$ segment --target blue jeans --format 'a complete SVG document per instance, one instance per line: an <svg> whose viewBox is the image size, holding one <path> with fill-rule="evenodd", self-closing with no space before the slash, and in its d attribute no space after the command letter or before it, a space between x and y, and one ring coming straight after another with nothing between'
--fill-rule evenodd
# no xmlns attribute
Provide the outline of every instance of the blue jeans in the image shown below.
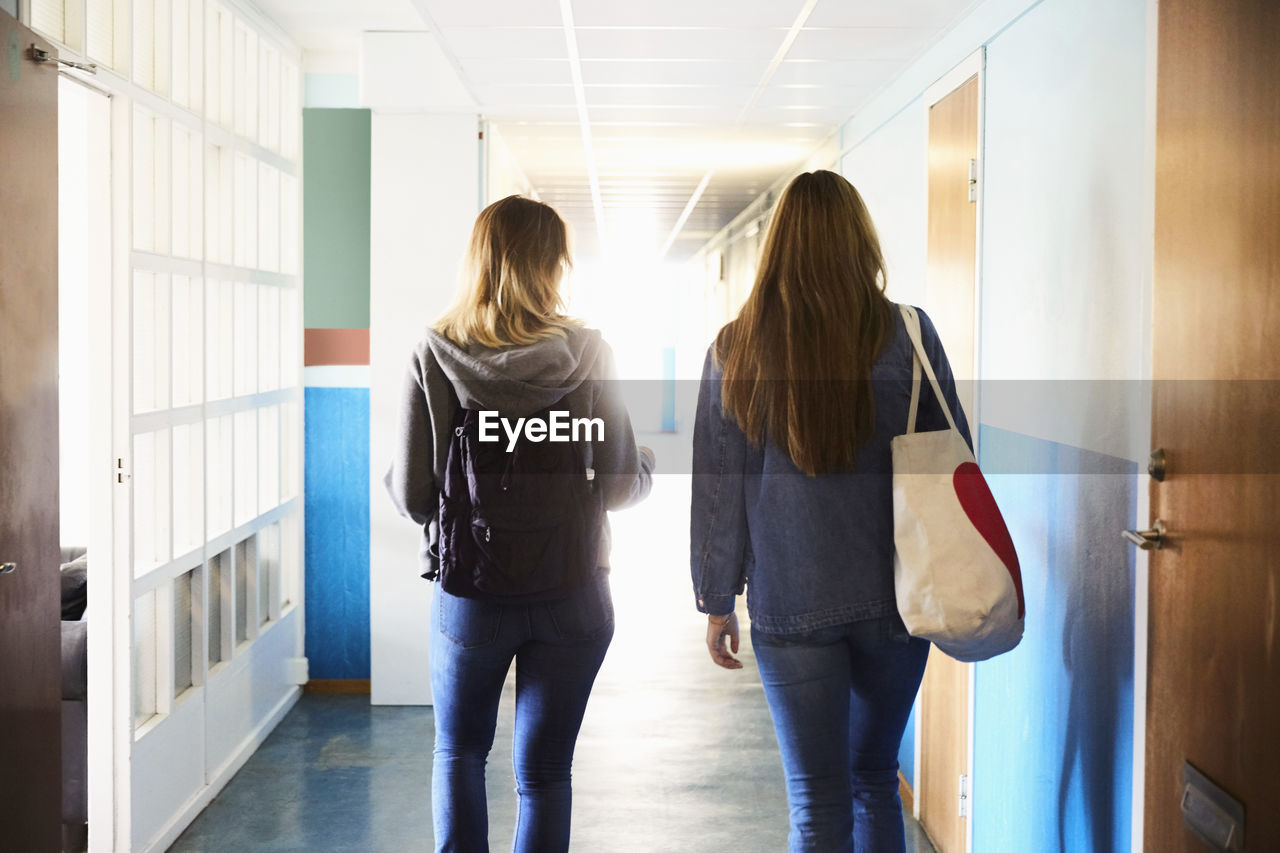
<svg viewBox="0 0 1280 853"><path fill-rule="evenodd" d="M463 853L489 851L485 767L492 744L503 685L513 658L516 663L516 701L513 758L519 803L513 850L517 853L552 853L569 850L572 755L591 689L613 635L614 619L607 578L603 573L565 599L528 605L506 604L455 597L436 587L435 632L431 646L431 675L434 698L435 740L431 790L436 850Z"/></svg>
<svg viewBox="0 0 1280 853"><path fill-rule="evenodd" d="M905 726L923 675L929 649L928 641L909 637L897 614L839 625L796 635L775 635L752 631L753 647L782 754L791 820L789 847L791 853L818 851L822 853L902 853L905 849L903 818L898 794L897 757Z"/></svg>

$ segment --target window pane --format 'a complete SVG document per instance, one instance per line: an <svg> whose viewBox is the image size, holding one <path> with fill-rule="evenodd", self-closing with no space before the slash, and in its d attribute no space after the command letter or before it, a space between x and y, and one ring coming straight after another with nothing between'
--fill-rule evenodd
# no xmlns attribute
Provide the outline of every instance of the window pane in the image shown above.
<svg viewBox="0 0 1280 853"><path fill-rule="evenodd" d="M133 673L134 723L136 728L154 717L157 711L157 700L156 595L154 590L134 601L133 624Z"/></svg>
<svg viewBox="0 0 1280 853"><path fill-rule="evenodd" d="M174 580L173 600L174 608L173 617L174 639L173 645L174 657L174 697L178 696L193 685L193 667L194 663L193 648L193 587L195 571L182 574Z"/></svg>

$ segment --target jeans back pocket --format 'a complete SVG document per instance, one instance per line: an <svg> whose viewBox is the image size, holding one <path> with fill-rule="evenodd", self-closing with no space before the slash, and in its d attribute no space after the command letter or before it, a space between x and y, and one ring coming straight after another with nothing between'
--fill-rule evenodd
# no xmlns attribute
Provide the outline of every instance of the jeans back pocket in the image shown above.
<svg viewBox="0 0 1280 853"><path fill-rule="evenodd" d="M591 580L565 598L546 605L559 640L578 641L592 639L613 627L614 617L612 601L607 576L604 572L598 572Z"/></svg>
<svg viewBox="0 0 1280 853"><path fill-rule="evenodd" d="M502 605L493 602L455 596L437 587L437 630L456 645L465 648L475 648L487 645L495 641L501 626Z"/></svg>

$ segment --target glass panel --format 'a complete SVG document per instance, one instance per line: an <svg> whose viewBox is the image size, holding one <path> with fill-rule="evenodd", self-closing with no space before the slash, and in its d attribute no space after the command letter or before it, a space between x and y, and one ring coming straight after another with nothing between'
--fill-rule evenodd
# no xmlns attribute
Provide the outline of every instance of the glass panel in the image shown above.
<svg viewBox="0 0 1280 853"><path fill-rule="evenodd" d="M189 36L189 6L187 0L168 0L171 10L171 28L165 35L170 39L172 62L172 97L175 103L185 107L190 107L190 73L189 66L192 61L188 42Z"/></svg>
<svg viewBox="0 0 1280 853"><path fill-rule="evenodd" d="M191 201L190 170L192 135L180 125L174 125L172 131L172 253L179 257L191 257L190 222Z"/></svg>
<svg viewBox="0 0 1280 853"><path fill-rule="evenodd" d="M237 543L234 547L236 568L235 577L236 626L234 643L238 646L250 639L250 626L257 624L249 612L250 604L256 605L257 565L255 541L251 538Z"/></svg>
<svg viewBox="0 0 1280 853"><path fill-rule="evenodd" d="M170 335L171 321L169 276L139 271L134 274L132 343L133 347L133 411L139 413L169 408L171 360L162 356L170 351Z"/></svg>
<svg viewBox="0 0 1280 853"><path fill-rule="evenodd" d="M260 120L261 142L264 147L274 151L280 151L281 74L279 53L271 46L264 44L260 60Z"/></svg>
<svg viewBox="0 0 1280 853"><path fill-rule="evenodd" d="M166 429L134 436L133 485L134 545L135 573L139 576L170 560L170 432Z"/></svg>
<svg viewBox="0 0 1280 853"><path fill-rule="evenodd" d="M154 0L154 35L155 39L154 62L154 90L162 96L168 96L171 91L171 60L173 47L171 43L171 21L172 13L171 6L172 0Z"/></svg>
<svg viewBox="0 0 1280 853"><path fill-rule="evenodd" d="M208 567L209 576L207 598L208 605L207 634L208 662L211 667L225 659L223 649L223 622L224 612L223 603L227 585L230 580L229 566L230 562L230 551L225 551L209 559Z"/></svg>
<svg viewBox="0 0 1280 853"><path fill-rule="evenodd" d="M207 537L211 538L228 532L232 528L233 509L233 416L228 415L209 419L206 423L208 450L208 492Z"/></svg>
<svg viewBox="0 0 1280 853"><path fill-rule="evenodd" d="M258 190L259 194L258 229L258 268L278 272L280 264L280 191L279 172L266 164L259 164Z"/></svg>
<svg viewBox="0 0 1280 853"><path fill-rule="evenodd" d="M154 121L154 145L152 154L154 161L152 168L155 218L153 244L155 252L169 254L171 245L171 214L172 188L170 123L167 119L156 117Z"/></svg>
<svg viewBox="0 0 1280 853"><path fill-rule="evenodd" d="M300 383L299 369L300 353L299 329L301 322L299 307L298 292L295 288L288 287L280 289L280 340L279 344L280 360L280 387L294 387Z"/></svg>
<svg viewBox="0 0 1280 853"><path fill-rule="evenodd" d="M258 485L257 481L258 465L257 441L258 437L256 409L234 413L234 477L235 511L234 520L237 525L244 524L252 520L257 514Z"/></svg>
<svg viewBox="0 0 1280 853"><path fill-rule="evenodd" d="M300 74L297 66L287 60L282 60L282 152L287 159L294 160L298 157L298 139L301 115Z"/></svg>
<svg viewBox="0 0 1280 853"><path fill-rule="evenodd" d="M257 541L258 565L258 623L263 625L274 618L272 599L278 593L280 581L280 525L276 523L258 532Z"/></svg>
<svg viewBox="0 0 1280 853"><path fill-rule="evenodd" d="M190 55L188 63L188 87L189 95L188 106L197 113L201 112L204 106L203 89L204 77L203 73L204 21L204 12L202 0L189 0L188 31L185 35Z"/></svg>
<svg viewBox="0 0 1280 853"><path fill-rule="evenodd" d="M247 283L239 282L234 285L235 291L234 368L235 374L235 395L240 396L256 393L258 389L258 286Z"/></svg>
<svg viewBox="0 0 1280 853"><path fill-rule="evenodd" d="M256 33L237 21L235 28L235 133L248 139L256 140L258 131L258 38Z"/></svg>
<svg viewBox="0 0 1280 853"><path fill-rule="evenodd" d="M30 27L61 43L65 38L65 13L63 0L32 0L30 9Z"/></svg>
<svg viewBox="0 0 1280 853"><path fill-rule="evenodd" d="M155 131L152 116L140 109L135 109L132 138L133 158L132 170L133 182L133 247L141 251L154 251L155 222L154 161Z"/></svg>
<svg viewBox="0 0 1280 853"><path fill-rule="evenodd" d="M267 406L258 410L259 437L258 447L259 459L259 486L258 509L260 515L279 505L280 457L280 443L279 439L280 413L278 406Z"/></svg>
<svg viewBox="0 0 1280 853"><path fill-rule="evenodd" d="M274 390L280 387L280 289L272 286L260 286L259 291L259 304L258 391Z"/></svg>
<svg viewBox="0 0 1280 853"><path fill-rule="evenodd" d="M157 626L156 595L154 590L135 600L133 618L133 676L134 720L135 728L150 720L157 712L157 665L156 630Z"/></svg>
<svg viewBox="0 0 1280 853"><path fill-rule="evenodd" d="M172 278L171 292L173 325L172 342L173 408L202 402L203 392L203 299L201 283L198 279L194 280L175 274Z"/></svg>
<svg viewBox="0 0 1280 853"><path fill-rule="evenodd" d="M301 440L299 417L299 404L295 401L289 401L282 404L280 449L281 457L281 502L297 497L299 491L299 463Z"/></svg>
<svg viewBox="0 0 1280 853"><path fill-rule="evenodd" d="M208 285L206 372L209 401L231 397L234 393L235 287L231 282L211 281Z"/></svg>
<svg viewBox="0 0 1280 853"><path fill-rule="evenodd" d="M134 4L133 23L133 80L145 88L155 90L155 0L136 0Z"/></svg>
<svg viewBox="0 0 1280 853"><path fill-rule="evenodd" d="M285 607L296 601L299 577L301 568L300 561L301 545L299 535L299 514L293 513L281 520L281 585L280 589L281 607Z"/></svg>
<svg viewBox="0 0 1280 853"><path fill-rule="evenodd" d="M235 265L243 267L255 267L258 262L258 172L255 160L241 154L235 154Z"/></svg>
<svg viewBox="0 0 1280 853"><path fill-rule="evenodd" d="M197 423L173 427L173 533L175 554L187 554L204 543L203 511L204 483L203 424Z"/></svg>
<svg viewBox="0 0 1280 853"><path fill-rule="evenodd" d="M235 123L235 50L234 17L226 7L218 6L216 16L217 22L218 82L217 87L219 102L217 106L219 123L226 128L233 128Z"/></svg>
<svg viewBox="0 0 1280 853"><path fill-rule="evenodd" d="M280 236L280 272L294 276L298 271L298 256L300 251L298 182L294 176L280 173L280 207L281 213Z"/></svg>
<svg viewBox="0 0 1280 853"><path fill-rule="evenodd" d="M174 695L178 696L193 685L193 670L194 662L192 645L193 641L193 585L195 578L195 571L181 574L174 582L173 598L174 608L173 616L174 638Z"/></svg>
<svg viewBox="0 0 1280 853"><path fill-rule="evenodd" d="M114 64L115 56L115 14L114 10L115 0L87 0L86 6L87 18L87 54L91 60L108 65Z"/></svg>

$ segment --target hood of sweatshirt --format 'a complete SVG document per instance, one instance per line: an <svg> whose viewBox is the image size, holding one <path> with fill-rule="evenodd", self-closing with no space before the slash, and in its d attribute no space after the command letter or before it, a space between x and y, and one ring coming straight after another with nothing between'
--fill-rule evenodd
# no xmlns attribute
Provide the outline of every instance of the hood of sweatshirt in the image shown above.
<svg viewBox="0 0 1280 853"><path fill-rule="evenodd" d="M505 416L523 417L550 406L577 388L590 377L600 355L603 342L598 329L569 328L565 337L551 336L533 344L495 349L476 344L461 347L433 330L428 330L427 343L442 371L453 386L463 408L497 410Z"/></svg>

